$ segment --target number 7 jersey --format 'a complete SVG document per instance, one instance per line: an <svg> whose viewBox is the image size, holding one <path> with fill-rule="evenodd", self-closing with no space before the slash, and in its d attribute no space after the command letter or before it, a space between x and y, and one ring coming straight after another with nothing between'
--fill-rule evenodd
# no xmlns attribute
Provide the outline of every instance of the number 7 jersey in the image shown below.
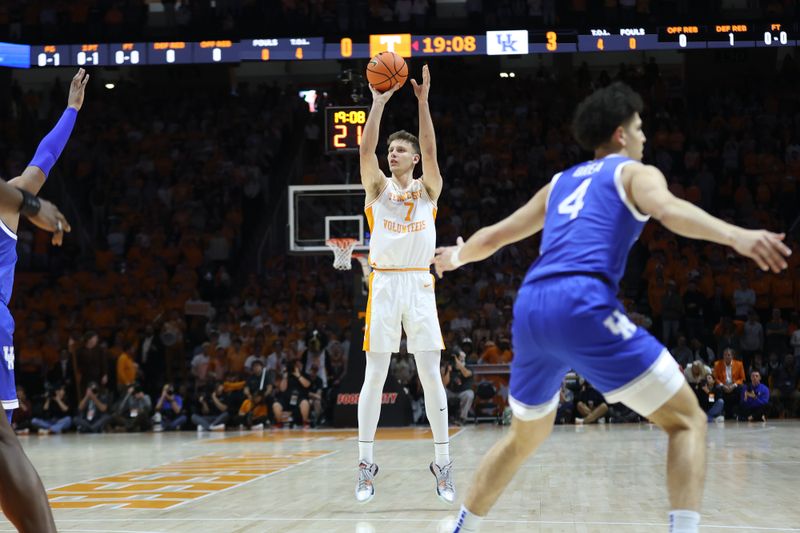
<svg viewBox="0 0 800 533"><path fill-rule="evenodd" d="M628 254L633 244L638 238L649 217L639 212L627 196L622 184L621 175L624 166L635 161L623 156L613 154L601 159L584 162L554 176L550 184L540 254L527 273L525 283L567 272L589 272L604 276L616 286L624 272Z"/></svg>
<svg viewBox="0 0 800 533"><path fill-rule="evenodd" d="M430 198L421 179L414 179L406 190L401 190L391 179L387 179L378 197L364 207L370 230L369 261L372 268L390 270L423 270L428 271L434 255L436 240L435 220L437 209L436 203Z"/></svg>

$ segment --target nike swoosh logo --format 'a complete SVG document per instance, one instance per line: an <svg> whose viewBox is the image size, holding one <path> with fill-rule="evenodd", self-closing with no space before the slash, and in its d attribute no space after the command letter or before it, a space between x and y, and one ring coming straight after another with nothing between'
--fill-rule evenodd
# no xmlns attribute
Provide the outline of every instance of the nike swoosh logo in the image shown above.
<svg viewBox="0 0 800 533"><path fill-rule="evenodd" d="M433 285L431 284L425 284L424 287L425 288L431 287Z"/></svg>
<svg viewBox="0 0 800 533"><path fill-rule="evenodd" d="M444 411L448 408L444 407L446 408L441 408L440 411Z"/></svg>

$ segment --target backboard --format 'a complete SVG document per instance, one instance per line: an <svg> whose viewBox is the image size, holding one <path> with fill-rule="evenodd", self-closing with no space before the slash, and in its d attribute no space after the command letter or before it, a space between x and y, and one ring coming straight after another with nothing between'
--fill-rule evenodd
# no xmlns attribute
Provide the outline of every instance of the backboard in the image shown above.
<svg viewBox="0 0 800 533"><path fill-rule="evenodd" d="M355 252L368 252L370 232L364 212L365 192L361 183L349 185L311 185L289 186L288 203L289 251L295 253L331 253L325 241L331 238L356 238L358 242L354 249Z"/></svg>

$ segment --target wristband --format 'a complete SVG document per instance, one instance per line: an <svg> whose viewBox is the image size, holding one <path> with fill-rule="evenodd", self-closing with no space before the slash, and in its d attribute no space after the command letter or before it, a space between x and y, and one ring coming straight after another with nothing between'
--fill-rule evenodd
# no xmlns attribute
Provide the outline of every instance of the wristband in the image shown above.
<svg viewBox="0 0 800 533"><path fill-rule="evenodd" d="M41 202L38 197L23 189L18 188L22 195L22 202L18 211L27 218L35 217L39 213L41 206Z"/></svg>
<svg viewBox="0 0 800 533"><path fill-rule="evenodd" d="M459 268L466 263L460 259L460 252L463 246L457 247L455 252L451 255L450 260L454 268Z"/></svg>

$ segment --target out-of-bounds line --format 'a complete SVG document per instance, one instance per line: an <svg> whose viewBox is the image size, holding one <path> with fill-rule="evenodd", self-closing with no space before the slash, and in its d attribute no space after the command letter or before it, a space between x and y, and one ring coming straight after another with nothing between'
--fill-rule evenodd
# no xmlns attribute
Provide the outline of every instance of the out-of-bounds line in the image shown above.
<svg viewBox="0 0 800 533"><path fill-rule="evenodd" d="M367 517L339 518L325 517L313 518L261 516L255 516L235 518L200 517L192 518L150 518L136 515L135 520L139 522L244 522L252 521L291 522L338 522L425 523L436 521L432 518L385 518ZM521 520L484 519L482 523L510 524L571 525L594 526L628 526L667 527L667 522L660 523L589 521L573 520L567 521L537 520ZM705 529L737 530L754 531L800 532L800 528L784 527L764 527L749 525L719 525L705 523L701 525ZM56 522L84 522L88 523L101 522L130 521L132 517L116 519L112 518L82 519L57 518Z"/></svg>

